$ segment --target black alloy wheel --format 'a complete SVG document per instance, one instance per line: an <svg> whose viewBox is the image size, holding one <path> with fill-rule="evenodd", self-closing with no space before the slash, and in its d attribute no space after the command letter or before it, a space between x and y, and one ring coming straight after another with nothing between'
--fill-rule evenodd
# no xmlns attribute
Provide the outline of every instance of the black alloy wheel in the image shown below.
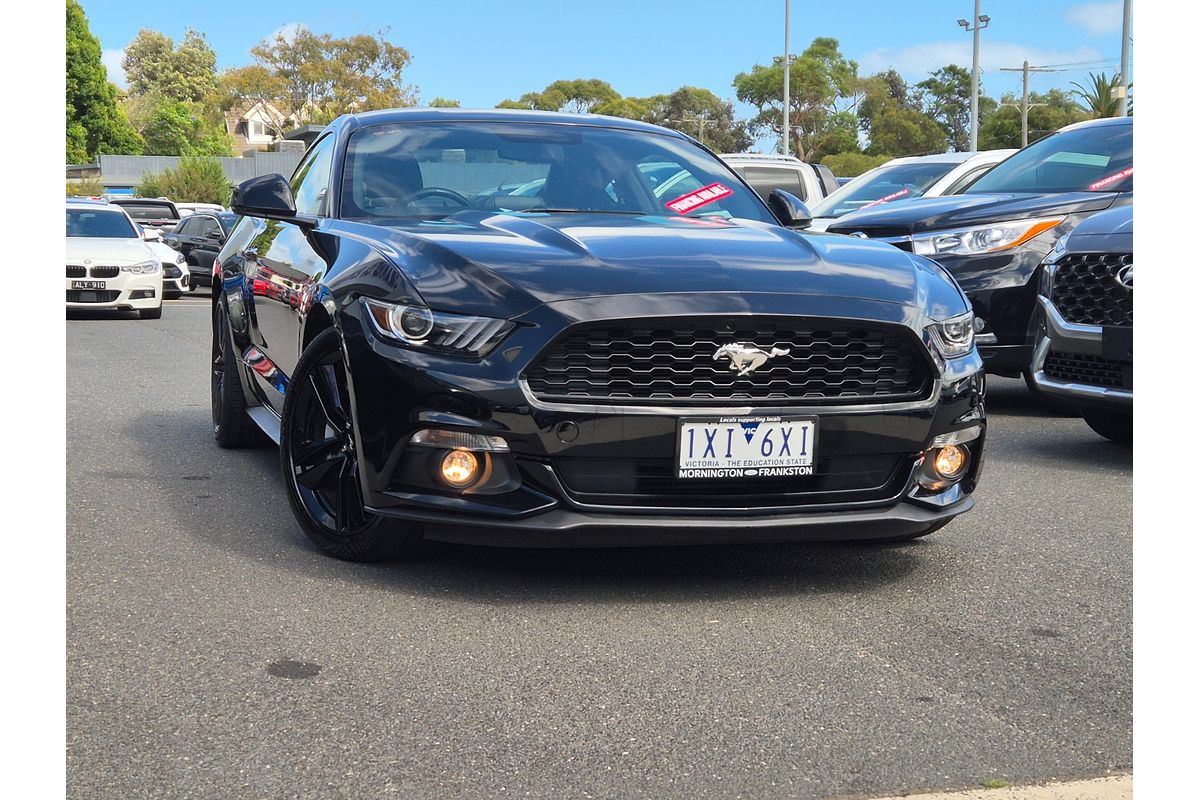
<svg viewBox="0 0 1200 800"><path fill-rule="evenodd" d="M287 388L281 430L281 465L292 509L310 539L329 555L352 561L379 561L398 557L413 551L422 539L419 526L374 515L365 510L354 432L350 393L345 361L337 331L330 329L317 336L302 355Z"/></svg>

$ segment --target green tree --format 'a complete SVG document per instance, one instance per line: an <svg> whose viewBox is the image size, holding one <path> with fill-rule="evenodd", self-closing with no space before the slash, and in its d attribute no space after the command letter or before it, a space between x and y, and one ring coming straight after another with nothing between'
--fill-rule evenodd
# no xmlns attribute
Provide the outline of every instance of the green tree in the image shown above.
<svg viewBox="0 0 1200 800"><path fill-rule="evenodd" d="M109 153L139 154L143 144L116 103L116 88L109 82L101 58L100 42L91 34L84 12L76 0L66 0L66 163L82 163L92 161L98 154Z"/></svg>
<svg viewBox="0 0 1200 800"><path fill-rule="evenodd" d="M155 174L146 174L137 188L138 194L149 197L168 197L177 202L190 202L226 204L229 200L231 187L219 163L215 159L185 157L175 169L171 169Z"/></svg>
<svg viewBox="0 0 1200 800"><path fill-rule="evenodd" d="M608 82L597 79L556 80L540 92L528 92L516 100L506 100L498 104L497 108L518 108L576 113L593 113L597 106L622 99L620 95Z"/></svg>
<svg viewBox="0 0 1200 800"><path fill-rule="evenodd" d="M415 105L418 91L403 81L403 72L412 61L407 50L388 41L387 31L336 38L328 34L316 34L303 26L290 37L279 34L251 48L254 64L224 72L220 77L221 105L226 108L240 102L265 101L284 113L310 123L324 122L344 113Z"/></svg>
<svg viewBox="0 0 1200 800"><path fill-rule="evenodd" d="M1090 114L1079 106L1068 93L1060 89L1052 89L1045 93L1031 93L1030 98L1031 107L1029 111L1029 143L1034 142L1064 126L1090 118ZM1010 93L1003 96L1003 101L1006 105L986 114L982 114L979 141L980 150L1021 147L1021 123L1019 106L1020 98ZM993 108L996 101L991 101Z"/></svg>
<svg viewBox="0 0 1200 800"><path fill-rule="evenodd" d="M125 71L130 95L158 95L170 100L200 102L217 90L216 54L201 32L188 28L178 48L171 38L157 31L142 28L126 48L122 64Z"/></svg>
<svg viewBox="0 0 1200 800"><path fill-rule="evenodd" d="M961 152L968 151L970 140L970 113L971 79L969 70L957 65L950 64L930 74L929 78L916 85L925 112L940 125L948 138L951 149ZM981 84L980 91L982 100L983 90Z"/></svg>
<svg viewBox="0 0 1200 800"><path fill-rule="evenodd" d="M670 93L643 98L626 97L608 100L594 107L593 113L634 119L681 131L696 138L712 150L719 152L741 152L753 145L753 137L746 122L735 119L732 103L721 99L706 88L684 86Z"/></svg>
<svg viewBox="0 0 1200 800"><path fill-rule="evenodd" d="M857 64L843 56L836 39L818 36L790 67L789 123L792 142L789 150L804 160L818 160L848 143L845 129L846 117L840 115L857 101L855 94L858 87ZM783 112L782 108L783 64L777 63L770 66L755 65L750 72L740 73L732 80L738 99L754 106L758 114L749 122L757 132L767 131L782 136Z"/></svg>
<svg viewBox="0 0 1200 800"><path fill-rule="evenodd" d="M428 107L433 108L458 108L462 106L458 100L448 99L440 97L436 97L428 103Z"/></svg>
<svg viewBox="0 0 1200 800"><path fill-rule="evenodd" d="M892 159L892 155L874 155L852 152L843 152L826 156L821 160L837 177L855 177Z"/></svg>
<svg viewBox="0 0 1200 800"><path fill-rule="evenodd" d="M232 143L224 127L223 120L206 116L206 110L201 104L167 99L158 96L143 98L144 105L139 105L137 113L131 116L145 142L145 153L150 155L213 156L227 156L231 154Z"/></svg>
<svg viewBox="0 0 1200 800"><path fill-rule="evenodd" d="M947 140L944 130L930 117L920 111L902 108L888 108L879 113L872 122L870 144L866 152L877 155L886 154L894 157L940 153L946 152Z"/></svg>
<svg viewBox="0 0 1200 800"><path fill-rule="evenodd" d="M1098 74L1089 73L1087 85L1072 81L1072 86L1077 88L1070 93L1079 98L1091 111L1094 118L1112 117L1120 115L1120 99L1117 92L1121 85L1121 79L1119 74L1115 74L1110 78L1106 73L1102 72Z"/></svg>

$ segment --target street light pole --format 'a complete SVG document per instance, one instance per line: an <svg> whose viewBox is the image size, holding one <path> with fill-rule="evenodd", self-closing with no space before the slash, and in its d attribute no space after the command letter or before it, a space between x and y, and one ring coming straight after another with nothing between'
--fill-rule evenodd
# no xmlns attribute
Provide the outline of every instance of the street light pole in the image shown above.
<svg viewBox="0 0 1200 800"><path fill-rule="evenodd" d="M1128 69L1131 16L1131 0L1125 0L1123 14L1121 61L1121 83L1117 90L1121 93L1120 116L1128 116Z"/></svg>
<svg viewBox="0 0 1200 800"><path fill-rule="evenodd" d="M971 120L970 143L969 147L972 152L977 151L978 147L979 120L978 113L980 31L988 26L990 22L990 17L981 13L981 0L974 0L974 14L971 23L962 19L958 20L958 25L967 31L973 33L973 55L972 60L970 112Z"/></svg>
<svg viewBox="0 0 1200 800"><path fill-rule="evenodd" d="M790 106L790 67L791 63L790 54L789 30L790 26L790 0L785 0L784 52L783 61L784 73L783 96L783 127L782 151L783 155L789 155L790 149L790 132L789 128Z"/></svg>

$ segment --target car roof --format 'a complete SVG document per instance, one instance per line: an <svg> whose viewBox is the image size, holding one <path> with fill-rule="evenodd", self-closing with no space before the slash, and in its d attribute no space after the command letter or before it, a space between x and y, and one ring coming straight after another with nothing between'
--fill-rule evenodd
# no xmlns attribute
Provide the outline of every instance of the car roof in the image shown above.
<svg viewBox="0 0 1200 800"><path fill-rule="evenodd" d="M1055 131L1058 133L1089 127L1098 127L1114 125L1133 125L1133 117L1108 117L1082 121L1065 126Z"/></svg>
<svg viewBox="0 0 1200 800"><path fill-rule="evenodd" d="M1017 151L1014 149L995 149L997 150L951 152L919 156L901 157L885 162L882 166L889 166L898 164L917 163L962 163L978 157L1005 157Z"/></svg>
<svg viewBox="0 0 1200 800"><path fill-rule="evenodd" d="M66 208L71 209L69 208L96 210L98 208L102 210L110 210L117 213L125 213L122 209L113 206L105 201L81 199L68 199L66 202Z"/></svg>
<svg viewBox="0 0 1200 800"><path fill-rule="evenodd" d="M592 114L577 114L519 109L466 109L413 108L409 109L388 109L344 115L332 121L326 130L336 130L382 124L456 121L471 122L532 123L594 126L659 134L694 141L693 137L671 129L629 119Z"/></svg>

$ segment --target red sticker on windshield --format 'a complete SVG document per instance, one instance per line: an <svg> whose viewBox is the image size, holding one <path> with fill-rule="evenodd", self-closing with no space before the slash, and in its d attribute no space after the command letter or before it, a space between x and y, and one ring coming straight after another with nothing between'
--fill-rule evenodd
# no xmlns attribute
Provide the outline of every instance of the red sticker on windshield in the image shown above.
<svg viewBox="0 0 1200 800"><path fill-rule="evenodd" d="M878 199L872 202L866 204L858 209L860 210L868 208L894 200L910 193L909 189L906 188Z"/></svg>
<svg viewBox="0 0 1200 800"><path fill-rule="evenodd" d="M1096 191L1133 175L1133 167L1131 166L1116 173L1100 179L1089 185L1089 191Z"/></svg>
<svg viewBox="0 0 1200 800"><path fill-rule="evenodd" d="M665 207L678 214L684 214L694 209L733 194L731 189L720 183L714 183L665 203Z"/></svg>

